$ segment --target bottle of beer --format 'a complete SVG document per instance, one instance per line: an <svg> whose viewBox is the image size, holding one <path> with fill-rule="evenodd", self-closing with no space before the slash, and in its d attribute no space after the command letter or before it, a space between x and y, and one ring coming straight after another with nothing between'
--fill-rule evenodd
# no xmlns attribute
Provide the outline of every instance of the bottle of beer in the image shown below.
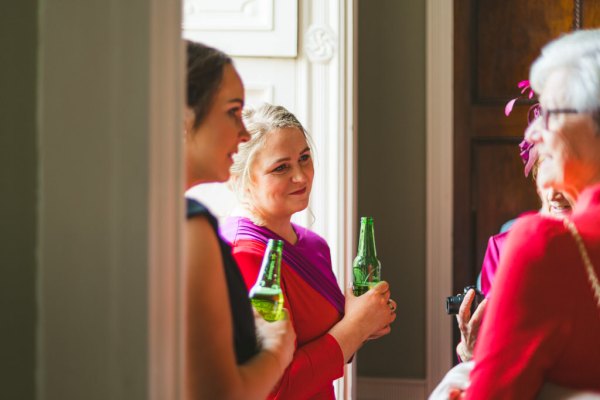
<svg viewBox="0 0 600 400"><path fill-rule="evenodd" d="M371 288L381 281L381 264L377 257L375 242L373 217L361 217L360 234L357 255L353 263L353 291L355 296L359 296L365 293Z"/></svg>
<svg viewBox="0 0 600 400"><path fill-rule="evenodd" d="M262 262L260 271L256 282L249 292L249 297L254 308L262 315L265 320L270 322L282 319L283 315L282 311L284 300L280 284L280 275L282 254L283 240L277 240L269 239Z"/></svg>

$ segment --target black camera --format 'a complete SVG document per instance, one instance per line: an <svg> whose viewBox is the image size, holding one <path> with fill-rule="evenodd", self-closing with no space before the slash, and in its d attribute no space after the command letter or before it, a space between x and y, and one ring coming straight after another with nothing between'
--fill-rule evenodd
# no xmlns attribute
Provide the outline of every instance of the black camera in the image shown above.
<svg viewBox="0 0 600 400"><path fill-rule="evenodd" d="M447 297L446 302L446 308L447 314L458 314L461 304L465 296L470 289L475 290L475 296L471 304L471 316L478 306L485 298L485 297L481 292L477 290L476 286L472 285L467 286L463 289L463 293L452 296Z"/></svg>

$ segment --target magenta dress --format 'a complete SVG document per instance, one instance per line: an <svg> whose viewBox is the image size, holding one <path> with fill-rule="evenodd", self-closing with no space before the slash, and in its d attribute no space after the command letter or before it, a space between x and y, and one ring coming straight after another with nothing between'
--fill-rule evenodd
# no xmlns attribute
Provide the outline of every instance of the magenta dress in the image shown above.
<svg viewBox="0 0 600 400"><path fill-rule="evenodd" d="M507 231L491 236L489 239L488 244L482 265L481 276L481 291L487 298L489 296L494 278L496 274L497 268L500 262L500 255L509 231Z"/></svg>
<svg viewBox="0 0 600 400"><path fill-rule="evenodd" d="M293 400L297 399L326 400L335 400L333 381L344 375L344 359L342 351L336 339L327 332L343 317L345 301L332 269L329 247L323 238L311 231L300 226L292 224L299 240L293 245L265 227L257 226L247 218L231 217L222 226L222 235L232 246L232 254L238 265L248 289L252 287L257 278L267 242L271 239L280 239L284 240L283 257L281 268L281 284L286 308L297 337L296 350L292 361L279 382L268 397L269 400Z"/></svg>
<svg viewBox="0 0 600 400"><path fill-rule="evenodd" d="M490 295L492 286L498 267L500 264L500 256L513 223L510 223L509 227L505 230L489 238L488 244L482 265L480 279L480 289L487 299ZM527 211L518 216L516 219L509 221L510 222L516 221L523 217L530 215L536 215L537 211ZM504 228L508 223L507 223L502 227Z"/></svg>

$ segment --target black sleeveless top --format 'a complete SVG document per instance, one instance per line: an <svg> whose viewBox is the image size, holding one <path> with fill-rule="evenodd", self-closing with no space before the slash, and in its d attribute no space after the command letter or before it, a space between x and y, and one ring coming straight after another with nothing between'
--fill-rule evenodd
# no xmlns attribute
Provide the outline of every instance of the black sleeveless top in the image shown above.
<svg viewBox="0 0 600 400"><path fill-rule="evenodd" d="M238 364L243 364L259 352L258 345L255 329L254 317L248 297L247 289L237 265L231 253L231 248L220 236L218 232L218 223L216 219L205 206L194 200L187 198L187 219L200 216L207 218L213 228L218 239L223 260L227 287L231 308L230 313L233 324L233 342L235 349L236 358Z"/></svg>

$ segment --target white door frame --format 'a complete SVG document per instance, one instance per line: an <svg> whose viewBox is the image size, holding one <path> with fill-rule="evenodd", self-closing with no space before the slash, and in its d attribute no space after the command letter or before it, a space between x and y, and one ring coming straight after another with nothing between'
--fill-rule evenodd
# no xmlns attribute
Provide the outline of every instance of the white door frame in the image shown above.
<svg viewBox="0 0 600 400"><path fill-rule="evenodd" d="M357 134L355 89L356 85L356 20L357 0L304 0L299 2L300 48L298 61L297 113L304 116L316 146L317 160L311 207L317 218L312 228L326 238L331 250L333 268L342 291L351 281L351 268L356 239L356 152ZM355 399L355 383L356 372L354 364L346 365L344 378L336 381L337 399Z"/></svg>
<svg viewBox="0 0 600 400"><path fill-rule="evenodd" d="M452 292L452 264L453 156L453 1L443 0L427 0L426 28L427 32L427 82L426 86L427 108L426 114L427 126L427 171L426 248L427 350L427 394L431 392L451 366L452 327L453 319L446 315L442 300Z"/></svg>
<svg viewBox="0 0 600 400"><path fill-rule="evenodd" d="M148 305L148 391L150 400L183 399L183 283L183 237L184 205L183 201L184 177L182 156L183 136L183 118L182 113L185 89L185 51L181 35L182 7L181 0L168 1L150 0L150 31L149 134L149 181L148 280L149 284ZM176 140L178 131L182 140Z"/></svg>
<svg viewBox="0 0 600 400"><path fill-rule="evenodd" d="M150 347L149 352L150 395L152 399L181 399L182 356L181 352L182 308L180 293L182 274L182 252L180 246L182 234L183 214L181 203L182 174L181 165L181 144L172 142L164 133L180 130L184 59L182 48L173 48L175 30L181 36L181 1L169 2L153 0L151 24L153 39L150 44L152 57L150 91L151 120L150 125L150 182L149 279L150 283L149 306ZM299 28L303 33L299 45L298 67L301 71L297 89L297 114L306 116L306 124L310 126L318 149L321 174L317 185L324 192L314 197L313 208L319 217L315 229L323 234L330 244L334 269L341 287L346 287L351 277L351 262L355 246L356 218L356 133L354 88L356 84L355 21L356 0L305 0L299 2ZM353 399L355 369L351 365L346 367L346 378L338 381L336 387L339 399ZM175 78L181 85L171 85ZM340 113L331 113L332 108Z"/></svg>

